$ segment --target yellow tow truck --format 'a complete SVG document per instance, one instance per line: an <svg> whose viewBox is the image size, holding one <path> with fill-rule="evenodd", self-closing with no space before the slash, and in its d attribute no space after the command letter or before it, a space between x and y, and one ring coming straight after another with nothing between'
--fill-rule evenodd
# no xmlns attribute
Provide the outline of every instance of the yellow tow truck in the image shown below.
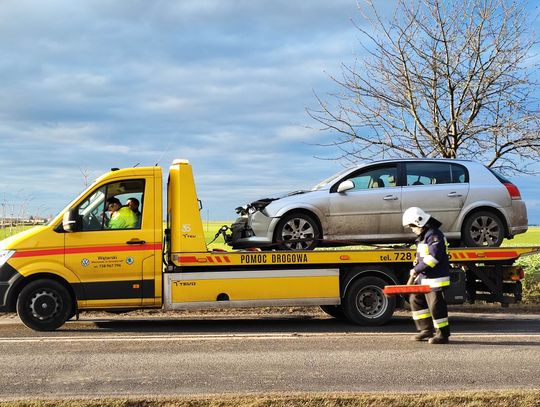
<svg viewBox="0 0 540 407"><path fill-rule="evenodd" d="M32 329L42 331L55 330L83 310L101 310L116 311L159 308L170 310L272 306L319 306L330 315L345 318L356 324L377 325L386 323L404 299L383 295L384 285L405 284L415 252L408 248L377 248L365 250L268 251L211 251L207 249L191 165L187 160L175 160L170 167L167 186L166 227L163 231L162 169L156 166L113 169L99 178L46 225L33 228L0 242L0 312L17 312L24 325ZM450 248L452 284L446 295L449 303L483 300L507 304L520 300L523 270L512 263L521 256L538 252L537 247L514 247L510 248ZM106 215L109 198L136 201L137 223L125 228L115 228Z"/></svg>

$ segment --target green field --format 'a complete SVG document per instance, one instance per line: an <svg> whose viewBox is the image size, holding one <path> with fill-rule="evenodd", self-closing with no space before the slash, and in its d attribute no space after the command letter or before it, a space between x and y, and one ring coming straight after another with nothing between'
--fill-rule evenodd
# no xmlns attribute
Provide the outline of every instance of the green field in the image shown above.
<svg viewBox="0 0 540 407"><path fill-rule="evenodd" d="M506 240L503 242L503 246L540 246L540 226L531 226L526 233L517 235L511 240Z"/></svg>
<svg viewBox="0 0 540 407"><path fill-rule="evenodd" d="M232 223L232 221L207 221L203 223L203 228L205 235L205 239L209 250L218 249L231 250L230 246L226 245L222 236L219 236L213 243L209 245L209 244L214 238L216 234L220 227L225 225L229 227Z"/></svg>
<svg viewBox="0 0 540 407"><path fill-rule="evenodd" d="M13 407L96 407L100 406L123 407L133 407L137 406L150 407L267 407L307 407L311 406L334 407L373 407L377 406L398 407L423 407L427 406L450 407L456 406L469 407L495 407L499 406L512 407L538 407L538 390L491 390L476 391L427 392L419 393L392 393L388 394L376 393L308 393L294 392L282 394L261 394L243 395L225 394L219 395L144 397L140 396L108 398L52 399L48 398L5 401L0 401L0 406Z"/></svg>

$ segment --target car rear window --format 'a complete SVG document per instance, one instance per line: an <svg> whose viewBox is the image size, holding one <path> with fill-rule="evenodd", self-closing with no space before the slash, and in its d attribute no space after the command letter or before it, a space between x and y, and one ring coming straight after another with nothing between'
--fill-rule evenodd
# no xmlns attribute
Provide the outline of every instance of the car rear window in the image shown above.
<svg viewBox="0 0 540 407"><path fill-rule="evenodd" d="M426 162L406 163L406 186L427 185L437 184L460 183L464 183L468 182L468 173L464 166L456 164L447 163Z"/></svg>
<svg viewBox="0 0 540 407"><path fill-rule="evenodd" d="M488 167L486 167L500 182L504 184L507 183L511 183L511 181L510 181L506 178L494 170Z"/></svg>

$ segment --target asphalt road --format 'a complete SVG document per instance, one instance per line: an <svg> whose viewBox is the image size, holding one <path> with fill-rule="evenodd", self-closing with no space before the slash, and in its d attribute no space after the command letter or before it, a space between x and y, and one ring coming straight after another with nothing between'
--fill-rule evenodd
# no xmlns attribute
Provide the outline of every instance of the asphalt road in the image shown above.
<svg viewBox="0 0 540 407"><path fill-rule="evenodd" d="M409 391L422 391L490 389L540 389L540 315L511 315L463 314L451 314L452 344L439 346L410 341L414 326L407 316L398 316L383 327L358 327L326 318L282 317L243 317L231 320L215 317L170 319L150 318L105 320L92 318L67 323L61 330L51 333L39 333L28 330L14 319L0 322L0 398L25 397L152 395L203 395L221 393Z"/></svg>

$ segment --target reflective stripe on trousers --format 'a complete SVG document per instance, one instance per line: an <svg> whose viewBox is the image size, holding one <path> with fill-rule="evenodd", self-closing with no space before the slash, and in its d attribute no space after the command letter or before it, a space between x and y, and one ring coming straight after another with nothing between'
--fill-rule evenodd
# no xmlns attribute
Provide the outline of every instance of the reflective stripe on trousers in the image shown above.
<svg viewBox="0 0 540 407"><path fill-rule="evenodd" d="M429 309L422 309L424 310L413 311L412 314L413 320L418 320L428 318L432 317L430 312Z"/></svg>
<svg viewBox="0 0 540 407"><path fill-rule="evenodd" d="M442 319L433 320L434 327L438 329L441 328L448 326L449 324L448 318L440 318Z"/></svg>

